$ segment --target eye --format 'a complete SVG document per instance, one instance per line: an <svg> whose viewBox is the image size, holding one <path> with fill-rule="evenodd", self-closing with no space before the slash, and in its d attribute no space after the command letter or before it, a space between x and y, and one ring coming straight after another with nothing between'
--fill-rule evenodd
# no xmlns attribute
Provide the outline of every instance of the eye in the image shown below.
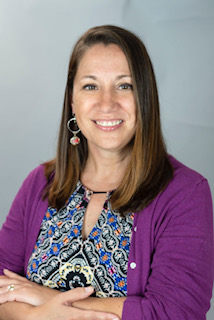
<svg viewBox="0 0 214 320"><path fill-rule="evenodd" d="M97 88L95 85L91 84L86 84L88 85L84 85L83 89L88 90L96 90Z"/></svg>
<svg viewBox="0 0 214 320"><path fill-rule="evenodd" d="M119 87L119 89L124 90L133 90L133 86L132 85L128 83L123 83L125 84L121 84Z"/></svg>

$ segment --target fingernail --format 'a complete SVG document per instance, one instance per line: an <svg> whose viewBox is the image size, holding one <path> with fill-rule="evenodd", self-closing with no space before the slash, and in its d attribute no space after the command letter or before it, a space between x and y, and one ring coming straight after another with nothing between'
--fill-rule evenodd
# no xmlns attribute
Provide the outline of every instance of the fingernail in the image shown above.
<svg viewBox="0 0 214 320"><path fill-rule="evenodd" d="M85 292L87 293L91 293L91 295L94 291L94 287L90 286L86 287L85 288Z"/></svg>

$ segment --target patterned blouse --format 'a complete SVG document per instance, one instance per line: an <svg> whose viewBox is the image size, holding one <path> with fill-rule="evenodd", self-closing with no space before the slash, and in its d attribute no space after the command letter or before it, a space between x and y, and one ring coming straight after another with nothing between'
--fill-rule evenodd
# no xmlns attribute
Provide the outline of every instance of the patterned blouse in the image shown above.
<svg viewBox="0 0 214 320"><path fill-rule="evenodd" d="M91 285L95 288L95 295L98 297L118 297L127 295L127 273L128 259L134 216L133 212L123 217L111 209L109 198L112 193L108 193L105 204L97 222L87 238L83 240L81 232L84 218L84 214L88 203L93 192L88 189L79 181L75 190L65 207L58 211L49 207L44 217L35 247L28 263L27 276L28 279L46 286L64 291L77 287L83 287Z"/></svg>

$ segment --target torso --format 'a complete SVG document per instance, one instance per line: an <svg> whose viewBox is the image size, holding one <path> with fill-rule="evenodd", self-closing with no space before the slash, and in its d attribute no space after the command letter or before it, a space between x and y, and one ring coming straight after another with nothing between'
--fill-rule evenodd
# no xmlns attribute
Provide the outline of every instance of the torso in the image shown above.
<svg viewBox="0 0 214 320"><path fill-rule="evenodd" d="M111 208L109 200L110 193L93 194L90 190L86 188L79 182L76 190L70 198L66 206L57 212L57 211L49 206L42 223L39 236L28 264L27 274L27 278L35 282L64 291L79 286L94 285L97 296L107 297L110 296L127 296L127 276L128 260L134 217L133 212L122 218L119 213L114 212Z"/></svg>

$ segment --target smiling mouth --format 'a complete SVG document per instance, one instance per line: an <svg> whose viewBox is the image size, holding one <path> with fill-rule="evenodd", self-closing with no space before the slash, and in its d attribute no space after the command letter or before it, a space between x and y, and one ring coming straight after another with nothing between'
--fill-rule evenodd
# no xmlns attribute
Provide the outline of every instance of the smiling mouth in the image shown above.
<svg viewBox="0 0 214 320"><path fill-rule="evenodd" d="M114 120L110 121L104 120L98 120L100 121L95 121L95 123L103 127L111 127L116 126L122 123L122 120Z"/></svg>

